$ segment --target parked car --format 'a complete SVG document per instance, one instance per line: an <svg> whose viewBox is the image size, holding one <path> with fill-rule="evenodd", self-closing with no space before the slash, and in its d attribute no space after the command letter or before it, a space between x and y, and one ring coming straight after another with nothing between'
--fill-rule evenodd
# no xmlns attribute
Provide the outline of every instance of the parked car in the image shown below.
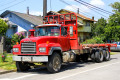
<svg viewBox="0 0 120 80"><path fill-rule="evenodd" d="M120 51L120 42L113 42L113 44L117 44L117 47L111 47L110 50L113 51Z"/></svg>

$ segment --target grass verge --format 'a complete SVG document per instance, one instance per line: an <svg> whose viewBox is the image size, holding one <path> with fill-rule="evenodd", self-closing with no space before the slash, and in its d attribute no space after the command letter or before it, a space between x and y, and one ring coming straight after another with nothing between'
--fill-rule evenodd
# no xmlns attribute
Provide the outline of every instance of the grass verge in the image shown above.
<svg viewBox="0 0 120 80"><path fill-rule="evenodd" d="M0 69L5 70L11 70L16 69L16 67L15 63L12 58L13 55L11 54L7 54L7 56L5 62L2 62L2 55L0 53Z"/></svg>
<svg viewBox="0 0 120 80"><path fill-rule="evenodd" d="M111 56L112 55L118 54L118 52L110 52Z"/></svg>

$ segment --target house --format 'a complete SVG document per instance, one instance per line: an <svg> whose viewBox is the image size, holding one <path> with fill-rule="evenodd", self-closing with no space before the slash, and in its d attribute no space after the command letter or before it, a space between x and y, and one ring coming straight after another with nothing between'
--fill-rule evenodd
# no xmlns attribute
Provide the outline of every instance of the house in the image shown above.
<svg viewBox="0 0 120 80"><path fill-rule="evenodd" d="M91 23L94 23L94 18L91 19L83 15L76 13L75 12L63 9L59 10L61 11L56 12L52 11L48 12L47 16L48 15L56 15L70 13L75 13L77 15L78 19L78 37L80 37L80 42L82 42L89 38L90 38L91 27L90 26Z"/></svg>
<svg viewBox="0 0 120 80"><path fill-rule="evenodd" d="M13 11L10 11L8 10L4 12L0 15L1 18L7 18L8 20L9 29L7 30L6 35L6 37L7 35L10 39L14 33L23 31L27 31L31 29L34 29L32 28L43 23L43 20L41 16L30 15L29 12L25 13L21 13Z"/></svg>

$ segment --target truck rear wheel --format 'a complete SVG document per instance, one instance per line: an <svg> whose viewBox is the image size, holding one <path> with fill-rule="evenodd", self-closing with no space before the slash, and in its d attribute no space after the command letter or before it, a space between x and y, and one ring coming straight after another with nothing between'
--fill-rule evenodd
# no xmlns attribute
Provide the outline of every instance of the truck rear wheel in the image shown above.
<svg viewBox="0 0 120 80"><path fill-rule="evenodd" d="M104 52L104 61L109 61L110 59L110 53L108 49L105 49Z"/></svg>
<svg viewBox="0 0 120 80"><path fill-rule="evenodd" d="M95 61L99 63L103 61L103 53L102 49L98 49L97 51L96 49L95 56Z"/></svg>
<svg viewBox="0 0 120 80"><path fill-rule="evenodd" d="M17 72L18 71L22 71L20 72L24 71L28 71L30 68L29 64L26 62L20 62L16 61Z"/></svg>
<svg viewBox="0 0 120 80"><path fill-rule="evenodd" d="M93 49L90 55L91 60L94 62L95 62L95 53L96 51L97 50Z"/></svg>
<svg viewBox="0 0 120 80"><path fill-rule="evenodd" d="M61 67L62 61L61 57L58 53L54 52L53 55L49 56L49 59L47 64L47 68L49 72L55 73L60 71Z"/></svg>

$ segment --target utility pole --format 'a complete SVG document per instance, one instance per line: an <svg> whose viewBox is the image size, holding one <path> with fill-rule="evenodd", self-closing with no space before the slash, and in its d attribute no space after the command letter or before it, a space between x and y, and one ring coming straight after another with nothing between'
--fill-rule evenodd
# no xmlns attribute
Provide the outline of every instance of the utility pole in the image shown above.
<svg viewBox="0 0 120 80"><path fill-rule="evenodd" d="M79 14L79 9L78 7L77 13Z"/></svg>
<svg viewBox="0 0 120 80"><path fill-rule="evenodd" d="M27 7L27 15L29 15L29 7Z"/></svg>
<svg viewBox="0 0 120 80"><path fill-rule="evenodd" d="M44 21L44 17L47 16L47 0L43 0L43 19Z"/></svg>

